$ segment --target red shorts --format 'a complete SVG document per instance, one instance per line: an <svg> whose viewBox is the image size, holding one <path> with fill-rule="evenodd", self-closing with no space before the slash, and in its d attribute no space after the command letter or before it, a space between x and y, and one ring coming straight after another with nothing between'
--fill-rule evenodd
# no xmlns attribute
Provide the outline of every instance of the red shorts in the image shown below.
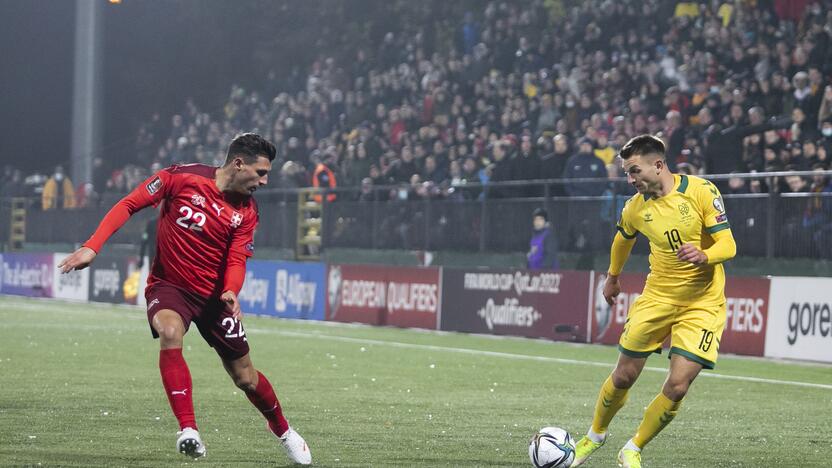
<svg viewBox="0 0 832 468"><path fill-rule="evenodd" d="M231 312L220 299L208 299L166 282L158 282L147 288L145 295L147 303L147 316L153 337L158 338L158 334L152 326L152 319L159 310L168 309L173 310L182 317L186 333L192 321L194 322L205 340L217 353L223 360L234 360L242 357L249 353L249 346L243 325L240 321L233 318Z"/></svg>

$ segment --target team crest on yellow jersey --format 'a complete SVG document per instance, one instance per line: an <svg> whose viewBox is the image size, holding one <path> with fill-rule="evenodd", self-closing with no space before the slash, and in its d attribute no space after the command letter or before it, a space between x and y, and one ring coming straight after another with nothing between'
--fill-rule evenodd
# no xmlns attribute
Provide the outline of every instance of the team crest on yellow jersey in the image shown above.
<svg viewBox="0 0 832 468"><path fill-rule="evenodd" d="M684 201L683 203L679 204L678 208L681 215L681 220L685 225L689 225L693 218L693 217L690 211L690 205Z"/></svg>

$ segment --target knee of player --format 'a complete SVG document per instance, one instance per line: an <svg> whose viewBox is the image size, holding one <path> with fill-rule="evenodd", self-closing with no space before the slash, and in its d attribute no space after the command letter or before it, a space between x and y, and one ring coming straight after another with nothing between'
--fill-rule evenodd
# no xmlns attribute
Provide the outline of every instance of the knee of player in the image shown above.
<svg viewBox="0 0 832 468"><path fill-rule="evenodd" d="M663 392L669 398L674 401L679 401L684 398L690 386L690 382L685 379L671 378L670 378L665 382Z"/></svg>
<svg viewBox="0 0 832 468"><path fill-rule="evenodd" d="M617 388L622 389L626 389L630 388L634 384L638 377L639 373L632 369L620 368L616 368L612 375L612 379L613 385Z"/></svg>
<svg viewBox="0 0 832 468"><path fill-rule="evenodd" d="M157 328L157 332L162 340L169 341L181 341L183 337L184 332L180 326L176 325L167 325L167 324Z"/></svg>
<svg viewBox="0 0 832 468"><path fill-rule="evenodd" d="M233 379L234 383L238 388L247 393L251 393L255 391L257 386L255 379L250 375L247 374L243 375L234 376Z"/></svg>

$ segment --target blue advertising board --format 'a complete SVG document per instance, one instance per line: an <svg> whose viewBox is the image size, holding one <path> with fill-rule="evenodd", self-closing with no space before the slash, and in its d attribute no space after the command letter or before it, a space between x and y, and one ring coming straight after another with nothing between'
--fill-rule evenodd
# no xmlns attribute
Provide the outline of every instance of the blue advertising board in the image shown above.
<svg viewBox="0 0 832 468"><path fill-rule="evenodd" d="M318 320L325 320L326 268L324 264L250 260L247 264L245 281L239 296L240 304L244 313L267 315L279 317Z"/></svg>
<svg viewBox="0 0 832 468"><path fill-rule="evenodd" d="M5 253L2 258L2 276L0 276L0 293L36 297L53 297L53 271L54 267L53 254L49 253Z"/></svg>

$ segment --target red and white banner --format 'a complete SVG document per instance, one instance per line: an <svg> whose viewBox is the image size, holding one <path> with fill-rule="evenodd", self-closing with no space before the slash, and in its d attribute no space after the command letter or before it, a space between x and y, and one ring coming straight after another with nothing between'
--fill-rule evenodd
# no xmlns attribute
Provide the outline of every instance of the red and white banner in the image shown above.
<svg viewBox="0 0 832 468"><path fill-rule="evenodd" d="M720 352L757 356L765 356L765 341L769 307L769 296L771 280L767 278L757 277L728 277L726 281L727 318L719 348Z"/></svg>
<svg viewBox="0 0 832 468"><path fill-rule="evenodd" d="M436 329L440 307L441 294L440 283L440 269L435 267L421 268L356 265L329 265L327 279L327 296L326 319L334 321L368 323L366 324Z"/></svg>
<svg viewBox="0 0 832 468"><path fill-rule="evenodd" d="M592 301L592 324L590 342L614 345L618 344L629 309L635 300L641 295L646 277L643 273L622 273L618 279L622 290L613 306L607 304L603 295L603 289L606 278L606 273L595 273L594 286L591 293Z"/></svg>
<svg viewBox="0 0 832 468"><path fill-rule="evenodd" d="M720 345L720 352L759 356L764 356L770 279L766 278L744 277L728 277L726 284L727 315L725 327ZM622 290L613 306L609 306L603 298L603 289L606 273L596 273L592 295L592 321L591 342L614 345L618 343L630 307L642 292L647 274L639 273L624 273L619 277Z"/></svg>

